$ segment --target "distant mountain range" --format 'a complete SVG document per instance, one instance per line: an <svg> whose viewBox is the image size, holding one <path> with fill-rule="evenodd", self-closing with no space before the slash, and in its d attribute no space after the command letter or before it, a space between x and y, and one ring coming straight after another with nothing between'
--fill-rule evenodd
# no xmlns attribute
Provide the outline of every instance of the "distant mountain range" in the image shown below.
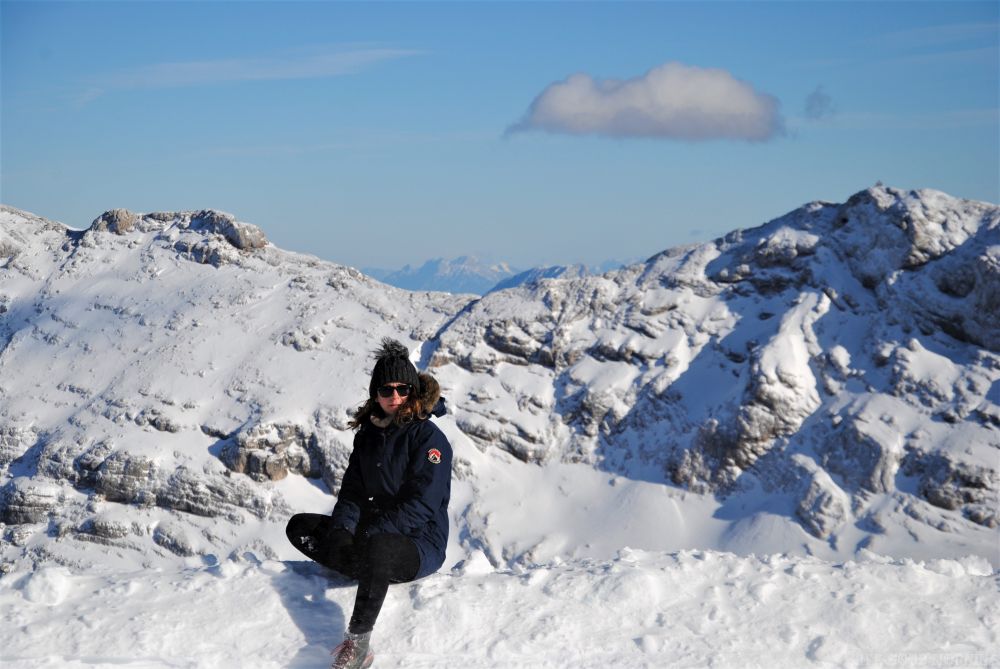
<svg viewBox="0 0 1000 669"><path fill-rule="evenodd" d="M482 295L546 278L576 278L620 268L626 263L611 260L592 267L580 264L565 266L544 266L523 270L515 268L505 262L486 262L474 256L467 255L451 259L440 258L429 260L418 267L409 264L398 270L368 267L361 268L362 272L385 283L408 290L417 291L440 291L458 294L471 294Z"/></svg>

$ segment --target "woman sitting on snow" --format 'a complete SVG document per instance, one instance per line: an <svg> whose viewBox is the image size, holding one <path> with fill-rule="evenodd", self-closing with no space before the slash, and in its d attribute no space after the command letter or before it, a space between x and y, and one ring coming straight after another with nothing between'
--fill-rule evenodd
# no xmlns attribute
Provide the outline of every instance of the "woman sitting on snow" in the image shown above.
<svg viewBox="0 0 1000 669"><path fill-rule="evenodd" d="M360 669L371 665L370 636L390 584L408 582L436 572L444 562L449 526L447 509L450 497L452 449L445 435L427 418L445 414L438 384L429 374L418 373L402 343L386 338L377 352L367 400L355 413L349 425L357 430L352 451L332 516L305 513L292 516L285 530L290 542L308 557L359 582L353 611L344 640L334 651L334 669Z"/></svg>

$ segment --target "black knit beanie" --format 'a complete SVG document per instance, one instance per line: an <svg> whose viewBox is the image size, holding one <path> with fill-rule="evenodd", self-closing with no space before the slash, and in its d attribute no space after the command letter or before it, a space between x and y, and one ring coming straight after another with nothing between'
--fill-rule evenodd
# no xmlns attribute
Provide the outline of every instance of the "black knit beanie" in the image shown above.
<svg viewBox="0 0 1000 669"><path fill-rule="evenodd" d="M420 383L417 370L409 359L409 352L403 344L391 338L383 338L380 348L374 352L377 359L373 370L369 389L370 397L375 398L377 387L390 383L405 383L411 385L416 392L420 392Z"/></svg>

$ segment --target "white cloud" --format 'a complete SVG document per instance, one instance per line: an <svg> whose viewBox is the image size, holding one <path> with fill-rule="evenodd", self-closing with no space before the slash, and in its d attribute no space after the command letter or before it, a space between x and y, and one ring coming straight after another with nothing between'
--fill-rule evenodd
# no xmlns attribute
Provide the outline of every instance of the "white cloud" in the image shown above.
<svg viewBox="0 0 1000 669"><path fill-rule="evenodd" d="M366 66L387 60L419 54L415 51L383 48L314 47L267 57L241 58L172 62L152 64L111 73L89 82L87 90L78 96L77 103L85 104L110 91L123 90L173 88L234 82L324 78L340 76L357 72Z"/></svg>
<svg viewBox="0 0 1000 669"><path fill-rule="evenodd" d="M648 137L694 141L721 139L764 141L785 133L777 99L736 78L726 70L705 68L670 62L654 68L641 77L624 80L600 80L581 73L550 85L537 96L522 120L508 129L507 134L532 130L583 135L600 135L614 137Z"/></svg>

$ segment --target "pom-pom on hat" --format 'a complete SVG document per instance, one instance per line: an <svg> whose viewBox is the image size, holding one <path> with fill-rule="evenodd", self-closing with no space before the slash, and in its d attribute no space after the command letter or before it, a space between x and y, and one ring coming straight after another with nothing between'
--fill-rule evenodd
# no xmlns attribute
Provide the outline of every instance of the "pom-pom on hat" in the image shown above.
<svg viewBox="0 0 1000 669"><path fill-rule="evenodd" d="M387 337L382 339L381 347L374 352L377 360L373 369L369 390L370 397L376 397L376 388L389 383L405 383L411 385L415 391L420 392L420 382L417 370L409 359L409 352L403 344L396 340Z"/></svg>

